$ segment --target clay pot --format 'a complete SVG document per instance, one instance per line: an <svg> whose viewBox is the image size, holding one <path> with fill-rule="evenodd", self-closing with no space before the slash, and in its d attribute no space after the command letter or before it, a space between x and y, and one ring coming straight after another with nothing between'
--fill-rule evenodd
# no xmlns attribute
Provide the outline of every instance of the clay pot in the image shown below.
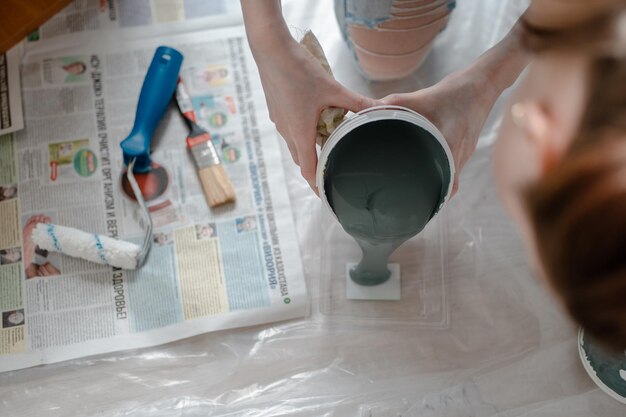
<svg viewBox="0 0 626 417"><path fill-rule="evenodd" d="M448 14L442 18L417 28L409 29L391 29L369 28L365 26L350 24L348 26L349 35L354 44L372 53L378 54L395 55L401 55L416 52L432 42L435 37L445 26L448 20Z"/></svg>
<svg viewBox="0 0 626 417"><path fill-rule="evenodd" d="M401 9L392 7L390 13L390 17L393 18L403 17L405 18L416 17L433 12L444 11L451 12L451 10L445 3L435 7L424 9L420 8L416 9Z"/></svg>
<svg viewBox="0 0 626 417"><path fill-rule="evenodd" d="M422 0L412 1L399 1L397 0L392 3L392 9L406 9L427 11L445 5L449 4L449 0L434 0L426 1Z"/></svg>
<svg viewBox="0 0 626 417"><path fill-rule="evenodd" d="M359 65L368 78L375 81L387 81L405 78L414 72L420 66L430 50L430 43L419 50L408 54L400 55L389 55L373 53L355 45L355 49Z"/></svg>
<svg viewBox="0 0 626 417"><path fill-rule="evenodd" d="M446 7L442 7L430 12L414 17L394 17L378 25L378 28L387 29L414 29L422 27L435 22L440 19L446 17L450 14L450 10Z"/></svg>

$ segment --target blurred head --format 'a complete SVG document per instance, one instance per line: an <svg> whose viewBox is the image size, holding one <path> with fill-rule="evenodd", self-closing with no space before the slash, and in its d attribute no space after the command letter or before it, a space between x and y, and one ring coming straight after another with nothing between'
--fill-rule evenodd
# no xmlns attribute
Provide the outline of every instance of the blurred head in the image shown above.
<svg viewBox="0 0 626 417"><path fill-rule="evenodd" d="M63 65L63 69L67 72L74 75L79 75L83 74L86 70L86 66L83 62L77 61L64 66Z"/></svg>
<svg viewBox="0 0 626 417"><path fill-rule="evenodd" d="M11 324L17 325L21 323L24 319L24 315L22 311L21 310L17 310L10 313L7 319Z"/></svg>
<svg viewBox="0 0 626 417"><path fill-rule="evenodd" d="M214 234L214 230L212 226L213 225L208 224L200 227L199 234L200 236L205 238L212 237Z"/></svg>
<svg viewBox="0 0 626 417"><path fill-rule="evenodd" d="M237 225L238 230L241 231L250 231L255 229L256 227L256 218L252 216L247 216L243 218L242 218L240 222Z"/></svg>
<svg viewBox="0 0 626 417"><path fill-rule="evenodd" d="M7 187L0 187L0 201L5 199L9 199L14 197L17 193L17 188L14 186L9 186Z"/></svg>
<svg viewBox="0 0 626 417"><path fill-rule="evenodd" d="M19 248L10 248L12 249L8 249L0 251L0 258L2 262L0 262L0 264L11 264L17 262L21 260L21 252Z"/></svg>
<svg viewBox="0 0 626 417"><path fill-rule="evenodd" d="M205 78L207 82L214 80L218 79L217 80L226 78L228 75L228 70L225 68L222 67L218 68L208 69L205 73Z"/></svg>
<svg viewBox="0 0 626 417"><path fill-rule="evenodd" d="M626 13L624 0L601 0L594 2L579 0L536 0L524 17L525 43L534 56L525 78L506 111L496 148L495 163L497 182L505 205L518 224L531 255L531 263L575 320L600 342L617 349L626 349Z"/></svg>

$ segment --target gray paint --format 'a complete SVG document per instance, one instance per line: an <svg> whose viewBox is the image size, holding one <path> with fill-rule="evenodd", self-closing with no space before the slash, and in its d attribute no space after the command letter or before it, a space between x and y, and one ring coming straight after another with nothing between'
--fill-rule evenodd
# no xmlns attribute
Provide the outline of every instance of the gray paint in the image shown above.
<svg viewBox="0 0 626 417"><path fill-rule="evenodd" d="M336 0L335 5L336 9L343 7L345 11L345 18L346 22L374 27L379 23L389 20L393 0L378 0L374 1L352 0Z"/></svg>
<svg viewBox="0 0 626 417"><path fill-rule="evenodd" d="M434 215L447 193L450 182L450 166L445 152L436 139L425 130L409 122L398 120L382 120L368 123L358 127L343 137L331 152L324 173L324 184L326 196L342 227L357 241L363 252L363 259L350 273L351 278L360 285L376 285L386 281L390 275L387 265L390 254L404 242L419 233Z"/></svg>
<svg viewBox="0 0 626 417"><path fill-rule="evenodd" d="M621 377L620 372L622 370L626 371L626 355L623 353L609 353L588 341L584 335L582 347L586 357L597 376L607 387L622 397L626 399L626 381Z"/></svg>

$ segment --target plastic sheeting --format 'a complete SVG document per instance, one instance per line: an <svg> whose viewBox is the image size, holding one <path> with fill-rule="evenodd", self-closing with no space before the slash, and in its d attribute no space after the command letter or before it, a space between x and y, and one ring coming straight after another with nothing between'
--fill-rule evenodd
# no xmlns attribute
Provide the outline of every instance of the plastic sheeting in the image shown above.
<svg viewBox="0 0 626 417"><path fill-rule="evenodd" d="M323 217L320 203L301 178L285 148L284 160L312 306L311 316L305 319L265 326L208 334L154 348L87 358L0 375L0 416L359 416L500 416L504 417L581 416L624 416L626 408L599 390L585 374L577 353L576 329L529 270L520 240L499 204L494 187L490 163L491 147L503 103L500 99L484 129L479 148L462 175L460 192L446 209L445 275L448 319L446 325L433 328L388 323L339 321L319 312ZM467 64L504 35L525 7L525 1L477 0L460 1L449 24L420 71L408 81L369 85L358 73L334 21L332 0L284 0L284 13L295 30L312 29L321 40L337 78L350 88L377 97L427 86Z"/></svg>

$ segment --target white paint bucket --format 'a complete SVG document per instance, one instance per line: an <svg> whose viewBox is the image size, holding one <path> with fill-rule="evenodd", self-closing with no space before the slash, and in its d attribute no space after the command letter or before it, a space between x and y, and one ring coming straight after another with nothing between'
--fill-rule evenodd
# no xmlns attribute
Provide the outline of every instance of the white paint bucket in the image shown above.
<svg viewBox="0 0 626 417"><path fill-rule="evenodd" d="M334 218L338 220L336 215L327 198L325 187L325 174L328 163L333 150L341 140L356 129L370 123L393 120L407 122L422 129L428 133L427 137L437 143L445 154L449 171L445 173L449 180L446 191L437 208L435 214L440 211L450 197L452 192L455 174L455 166L451 151L443 135L430 121L420 114L410 109L399 106L377 106L362 111L353 115L339 125L330 136L324 145L319 156L316 177L316 183L323 205Z"/></svg>

